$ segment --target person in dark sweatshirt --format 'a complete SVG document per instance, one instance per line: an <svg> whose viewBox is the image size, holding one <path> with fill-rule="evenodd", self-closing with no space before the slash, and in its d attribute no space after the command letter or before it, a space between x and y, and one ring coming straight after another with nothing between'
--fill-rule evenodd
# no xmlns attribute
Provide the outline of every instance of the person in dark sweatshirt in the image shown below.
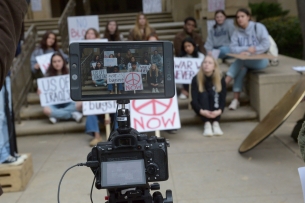
<svg viewBox="0 0 305 203"><path fill-rule="evenodd" d="M203 134L204 136L223 135L223 133L219 125L220 117L224 110L225 105L226 91L226 86L224 78L221 78L221 75L217 61L213 57L208 55L205 58L201 65L200 69L196 76L192 79L191 88L191 93L192 99L191 104L193 109L197 115L199 115L204 123L204 129Z"/></svg>
<svg viewBox="0 0 305 203"><path fill-rule="evenodd" d="M204 46L206 50L209 55L212 55L212 50L215 49L219 49L220 51L218 58L223 59L227 58L226 54L231 52L230 51L230 47L229 47L231 40L231 38L235 29L234 25L233 24L226 21L226 15L224 11L222 10L217 10L215 13L215 24L210 30L208 34L207 40Z"/></svg>
<svg viewBox="0 0 305 203"><path fill-rule="evenodd" d="M249 11L246 9L239 9L236 13L236 17L235 22L238 27L234 32L232 36L231 41L230 48L232 53L244 55L249 55L262 54L266 52L270 47L269 35L267 29L263 24L250 21L251 16ZM246 74L248 70L258 70L266 68L269 62L268 59L252 60L245 60L237 59L230 67L227 73L226 80L227 85L234 79L233 91L234 93L234 98L229 106L229 110L234 110L238 108L239 104L239 98L243 83L243 79Z"/></svg>

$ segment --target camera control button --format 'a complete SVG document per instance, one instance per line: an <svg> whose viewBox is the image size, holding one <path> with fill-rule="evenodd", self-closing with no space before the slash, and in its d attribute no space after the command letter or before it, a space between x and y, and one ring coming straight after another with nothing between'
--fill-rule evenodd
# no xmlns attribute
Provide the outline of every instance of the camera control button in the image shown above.
<svg viewBox="0 0 305 203"><path fill-rule="evenodd" d="M72 64L72 68L76 68L78 66L75 64L76 63Z"/></svg>
<svg viewBox="0 0 305 203"><path fill-rule="evenodd" d="M112 148L107 148L108 151L112 151Z"/></svg>
<svg viewBox="0 0 305 203"><path fill-rule="evenodd" d="M147 151L146 150L145 155L147 158L151 158L153 155L151 151Z"/></svg>

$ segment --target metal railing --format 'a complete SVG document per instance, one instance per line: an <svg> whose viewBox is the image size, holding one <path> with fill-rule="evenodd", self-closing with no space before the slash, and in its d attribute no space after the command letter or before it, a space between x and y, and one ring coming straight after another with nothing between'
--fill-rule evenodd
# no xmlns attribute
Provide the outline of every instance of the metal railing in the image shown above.
<svg viewBox="0 0 305 203"><path fill-rule="evenodd" d="M27 106L27 96L32 86L32 76L30 58L36 44L37 34L36 26L32 25L25 34L25 38L24 43L22 46L22 52L13 61L11 68L11 81L12 95L13 107L15 114L15 118L20 124L20 112L21 108L25 103Z"/></svg>
<svg viewBox="0 0 305 203"><path fill-rule="evenodd" d="M90 76L91 76L91 74L89 75L90 71L90 64L92 60L93 56L93 52L90 53L90 54L83 59L82 58L81 68L82 76L86 76L84 77L82 77L82 83L84 87L86 80L88 80L88 76Z"/></svg>
<svg viewBox="0 0 305 203"><path fill-rule="evenodd" d="M75 14L75 8L76 4L75 0L69 0L69 1L66 6L58 22L58 26L60 37L61 35L62 50L67 53L68 53L69 42L68 25L67 18L70 16L74 16Z"/></svg>

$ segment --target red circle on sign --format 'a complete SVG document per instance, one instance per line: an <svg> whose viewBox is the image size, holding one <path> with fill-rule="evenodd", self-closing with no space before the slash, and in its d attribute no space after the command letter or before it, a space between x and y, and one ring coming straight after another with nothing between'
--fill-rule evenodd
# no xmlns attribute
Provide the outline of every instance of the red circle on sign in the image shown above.
<svg viewBox="0 0 305 203"><path fill-rule="evenodd" d="M141 102L141 100L133 100L132 102L132 106L135 111L143 115L156 116L162 115L163 114L167 111L168 111L171 106L173 99L173 98L165 100L162 101L154 99L153 99L137 105L136 102Z"/></svg>
<svg viewBox="0 0 305 203"><path fill-rule="evenodd" d="M128 83L126 84L134 86L140 83L141 76L140 78L139 74L135 73L129 73L125 78L125 83Z"/></svg>

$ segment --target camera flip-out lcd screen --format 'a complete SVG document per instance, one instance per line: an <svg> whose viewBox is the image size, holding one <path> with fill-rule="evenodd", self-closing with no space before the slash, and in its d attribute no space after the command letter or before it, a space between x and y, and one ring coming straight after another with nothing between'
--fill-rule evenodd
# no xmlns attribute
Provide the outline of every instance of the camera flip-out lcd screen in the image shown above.
<svg viewBox="0 0 305 203"><path fill-rule="evenodd" d="M128 186L145 185L146 183L146 178L145 173L144 162L143 158L138 160L119 161L103 162L101 163L102 173L101 175L102 179L102 187L104 188L113 187L124 186Z"/></svg>
<svg viewBox="0 0 305 203"><path fill-rule="evenodd" d="M174 96L174 84L173 67L172 44L169 42L121 42L119 43L110 42L106 43L72 43L70 46L71 59L70 63L72 66L71 71L71 96L73 100L130 99L168 98Z"/></svg>

